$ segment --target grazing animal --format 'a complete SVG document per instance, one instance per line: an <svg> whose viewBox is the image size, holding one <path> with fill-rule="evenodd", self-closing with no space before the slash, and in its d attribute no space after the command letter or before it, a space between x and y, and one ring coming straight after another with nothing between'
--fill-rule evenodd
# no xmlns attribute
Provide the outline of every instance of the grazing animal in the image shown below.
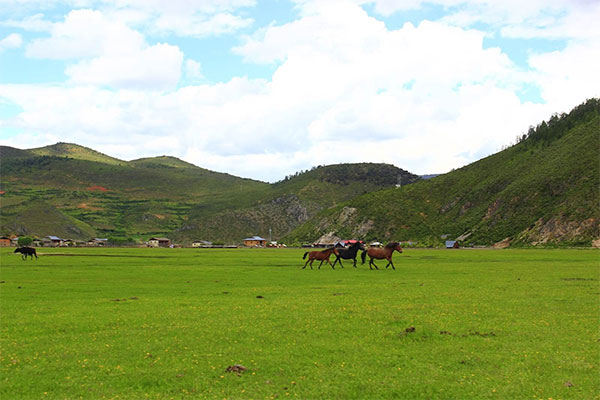
<svg viewBox="0 0 600 400"><path fill-rule="evenodd" d="M305 269L308 263L310 262L310 266L312 270L312 263L316 260L320 260L319 269L325 260L332 266L332 269L335 269L331 263L329 259L332 253L336 251L334 247L331 247L321 251L304 252L303 258L304 260L308 254L308 258L302 269Z"/></svg>
<svg viewBox="0 0 600 400"><path fill-rule="evenodd" d="M392 255L394 251L399 251L397 252L402 253L402 249L397 242L389 242L385 247L381 248L370 247L362 252L361 256L363 265L367 255L370 257L369 266L372 270L372 264L377 269L378 269L377 265L374 263L373 259L384 259L388 260L388 264L386 265L386 269L390 264L395 271L394 265L392 261Z"/></svg>
<svg viewBox="0 0 600 400"><path fill-rule="evenodd" d="M38 257L36 253L36 249L35 248L27 247L22 247L15 249L14 253L21 253L22 260L26 260L27 256L30 256L32 260L35 255L36 260Z"/></svg>
<svg viewBox="0 0 600 400"><path fill-rule="evenodd" d="M335 253L336 255L336 259L333 264L334 266L338 261L340 265L343 269L343 265L341 259L353 259L353 265L356 269L356 259L359 248L360 249L364 250L364 247L362 243L357 242L352 244L349 248L345 249L336 249Z"/></svg>

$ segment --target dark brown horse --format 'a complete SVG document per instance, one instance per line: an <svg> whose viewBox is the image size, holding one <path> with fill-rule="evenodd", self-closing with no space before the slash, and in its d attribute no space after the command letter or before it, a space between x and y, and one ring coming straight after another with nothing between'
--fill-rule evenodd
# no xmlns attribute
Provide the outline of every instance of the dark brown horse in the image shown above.
<svg viewBox="0 0 600 400"><path fill-rule="evenodd" d="M371 270L373 265L377 269L378 269L377 265L374 263L373 259L384 259L388 260L388 265L387 263L386 268L390 266L390 264L395 271L394 265L392 261L392 255L394 251L399 251L397 252L402 253L402 249L398 242L390 242L384 248L371 247L363 251L361 255L363 265L367 255L370 257L369 266Z"/></svg>
<svg viewBox="0 0 600 400"><path fill-rule="evenodd" d="M353 265L356 269L356 257L359 249L365 250L363 244L358 242L352 244L349 248L345 249L345 248L336 249L335 253L336 259L333 264L333 267L338 262L343 269L343 265L340 259L353 259Z"/></svg>
<svg viewBox="0 0 600 400"><path fill-rule="evenodd" d="M319 270L324 261L326 261L334 268L329 259L331 255L335 252L335 248L331 247L321 251L304 252L303 258L304 260L308 254L308 259L302 268L304 270L310 261L310 266L312 270L312 263L316 260L320 260Z"/></svg>

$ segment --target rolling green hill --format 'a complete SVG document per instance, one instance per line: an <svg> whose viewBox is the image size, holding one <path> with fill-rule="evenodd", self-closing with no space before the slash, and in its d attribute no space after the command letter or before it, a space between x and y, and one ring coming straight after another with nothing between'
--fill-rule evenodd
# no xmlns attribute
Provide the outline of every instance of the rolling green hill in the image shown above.
<svg viewBox="0 0 600 400"><path fill-rule="evenodd" d="M322 167L291 177L273 185L204 169L173 157L164 156L140 159L126 162L75 144L60 143L38 149L22 150L0 146L2 177L0 184L2 206L0 210L1 234L44 236L50 234L76 239L89 239L92 235L134 241L157 235L166 235L182 243L200 239L236 243L247 236L256 234L265 235L272 229L274 239L280 238L323 209L348 200L360 194L390 186L399 180L406 183L418 180L417 176L392 166L379 164L356 164Z"/></svg>
<svg viewBox="0 0 600 400"><path fill-rule="evenodd" d="M387 240L414 241L429 245L442 245L443 241L457 239L466 245L491 245L501 242L514 245L552 244L557 245L589 245L600 237L600 157L600 108L598 99L592 99L578 107L567 115L556 115L529 131L519 143L503 151L450 173L404 187L368 193L321 213L292 232L286 239L292 241L312 241L324 235L382 241Z"/></svg>
<svg viewBox="0 0 600 400"><path fill-rule="evenodd" d="M101 162L105 164L122 165L126 164L126 162L109 156L91 149L79 145L60 142L56 144L39 148L31 149L28 152L33 155L42 156L54 156L65 157L73 159L93 161Z"/></svg>

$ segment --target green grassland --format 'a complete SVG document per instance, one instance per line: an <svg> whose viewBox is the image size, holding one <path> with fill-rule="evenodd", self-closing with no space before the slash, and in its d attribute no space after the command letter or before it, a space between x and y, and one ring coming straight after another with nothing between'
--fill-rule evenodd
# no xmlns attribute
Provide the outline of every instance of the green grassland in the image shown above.
<svg viewBox="0 0 600 400"><path fill-rule="evenodd" d="M348 261L345 268L301 269L303 249L40 249L40 259L23 261L9 249L0 250L0 399L119 398L123 399L208 398L382 398L600 399L598 309L600 267L598 250L409 250L393 256L397 270L369 270L364 264L355 270ZM236 363L248 369L238 375L225 370Z"/></svg>

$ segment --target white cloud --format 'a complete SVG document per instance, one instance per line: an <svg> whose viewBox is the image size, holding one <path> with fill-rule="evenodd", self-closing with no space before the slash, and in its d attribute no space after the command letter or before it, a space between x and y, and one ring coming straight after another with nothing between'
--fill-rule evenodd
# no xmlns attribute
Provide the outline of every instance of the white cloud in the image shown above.
<svg viewBox="0 0 600 400"><path fill-rule="evenodd" d="M69 12L63 22L54 23L50 31L51 37L36 39L27 47L27 56L37 58L62 59L74 59L95 57L107 54L126 54L132 49L139 49L145 45L145 40L143 35L121 23L112 21L105 17L102 12L95 10L83 9Z"/></svg>
<svg viewBox="0 0 600 400"><path fill-rule="evenodd" d="M171 32L179 36L183 36L204 37L214 35L220 35L228 33L232 33L249 26L253 23L252 19L242 17L228 13L221 13L209 16L203 15L186 15L183 19L181 14L162 14L158 16L150 29L160 32Z"/></svg>
<svg viewBox="0 0 600 400"><path fill-rule="evenodd" d="M66 16L64 21L53 25L50 37L34 40L27 48L26 54L30 57L75 60L72 64L68 65L65 72L73 84L107 85L116 88L168 90L175 87L180 79L183 54L177 46L159 43L149 46L142 34L117 21L112 21L99 11L84 9L72 11Z"/></svg>
<svg viewBox="0 0 600 400"><path fill-rule="evenodd" d="M85 60L67 67L65 72L73 84L107 85L115 88L168 90L175 87L180 79L183 54L178 47L165 44L158 44L142 49L133 49L129 54L109 54L89 60Z"/></svg>
<svg viewBox="0 0 600 400"><path fill-rule="evenodd" d="M600 71L600 40L586 42L571 42L564 50L532 55L528 61L534 70L533 78L541 89L543 98L550 104L554 105L558 108L556 112L567 112L574 105L588 98L600 97L600 79L598 79L598 71Z"/></svg>
<svg viewBox="0 0 600 400"><path fill-rule="evenodd" d="M95 6L102 10L113 19L132 24L154 34L166 35L173 34L181 36L206 37L233 33L252 24L254 19L241 16L238 10L256 5L256 0L205 0L201 1L175 0L166 1L158 0L101 0L93 2Z"/></svg>
<svg viewBox="0 0 600 400"><path fill-rule="evenodd" d="M425 5L438 5L448 10L441 22L464 27L472 26L483 23L499 30L504 37L519 38L584 38L597 37L600 27L597 22L600 18L600 3L596 1L580 0L530 0L526 1L518 0L418 0L400 1L394 0L355 0L359 3L374 5L375 11L381 15L388 16L398 12L410 10L417 10Z"/></svg>
<svg viewBox="0 0 600 400"><path fill-rule="evenodd" d="M25 17L21 20L7 19L9 20L0 20L0 26L5 26L15 28L20 28L29 31L40 32L44 31L48 31L52 28L52 23L44 19L44 14L39 13Z"/></svg>
<svg viewBox="0 0 600 400"><path fill-rule="evenodd" d="M1 52L8 49L15 49L21 47L23 43L23 40L20 34L13 33L0 40L0 52Z"/></svg>

